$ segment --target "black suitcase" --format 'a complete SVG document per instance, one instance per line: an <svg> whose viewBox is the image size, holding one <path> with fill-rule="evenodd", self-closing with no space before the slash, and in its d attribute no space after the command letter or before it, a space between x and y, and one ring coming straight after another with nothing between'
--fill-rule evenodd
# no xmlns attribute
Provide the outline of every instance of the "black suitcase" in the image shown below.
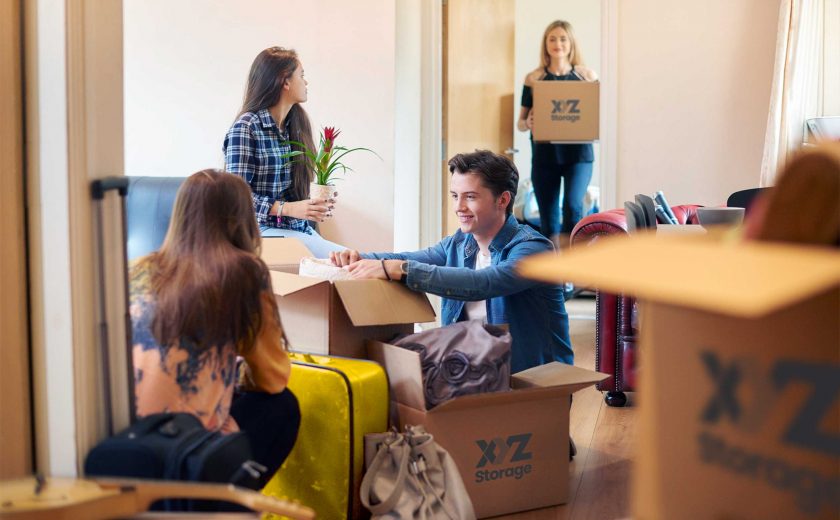
<svg viewBox="0 0 840 520"><path fill-rule="evenodd" d="M99 337L105 380L106 417L110 436L98 444L88 454L85 461L85 474L90 477L115 477L229 483L258 490L258 480L265 468L251 460L251 449L246 435L240 432L227 434L206 430L197 417L187 413L157 413L138 419L135 415L135 398L133 384L133 367L131 361L131 325L129 313L126 307L126 342L129 377L129 406L132 425L113 436L113 419L110 409L111 398L108 329L105 310L104 256L102 202L107 192L118 191L125 237L125 198L128 191L129 179L123 176L92 181L92 196L95 202L99 280L99 310L100 314ZM197 508L195 502L170 500L158 505L167 510L188 510ZM123 280L128 295L127 272ZM122 250L124 261L127 255L124 246Z"/></svg>

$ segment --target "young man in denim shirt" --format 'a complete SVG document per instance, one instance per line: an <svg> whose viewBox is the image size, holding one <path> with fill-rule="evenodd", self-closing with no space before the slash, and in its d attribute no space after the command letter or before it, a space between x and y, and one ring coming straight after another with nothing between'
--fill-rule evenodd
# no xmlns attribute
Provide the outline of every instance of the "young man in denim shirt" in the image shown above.
<svg viewBox="0 0 840 520"><path fill-rule="evenodd" d="M488 151L478 151L468 154L458 154L449 161L451 195L460 226L457 232L426 250L401 253L360 253L352 249L330 254L336 266L347 266L354 278L377 278L403 282L410 289L442 296L442 325L469 319L482 319L491 324L509 323L512 339L512 373L553 361L573 364L574 356L569 337L568 319L561 286L542 283L520 277L515 267L518 260L530 255L553 250L552 243L536 231L519 224L512 215L513 202L517 191L519 175L515 165L507 158Z"/></svg>

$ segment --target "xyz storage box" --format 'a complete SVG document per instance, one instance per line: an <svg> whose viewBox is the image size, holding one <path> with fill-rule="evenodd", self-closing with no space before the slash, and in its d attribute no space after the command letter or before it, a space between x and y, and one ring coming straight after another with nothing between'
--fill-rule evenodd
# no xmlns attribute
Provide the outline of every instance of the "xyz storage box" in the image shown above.
<svg viewBox="0 0 840 520"><path fill-rule="evenodd" d="M590 142L599 140L599 122L600 115L599 104L600 86L598 82L576 81L536 81L533 86L534 101L533 106L534 122L532 131L534 140L540 142Z"/></svg>
<svg viewBox="0 0 840 520"><path fill-rule="evenodd" d="M461 396L442 403L430 410L426 406L420 357L417 352L373 340L368 345L368 357L384 366L389 379L391 397L398 411L400 429L407 425L422 425L451 456L457 465L478 517L482 518L565 503L569 497L569 394L609 377L605 374L555 362L511 375L512 390Z"/></svg>
<svg viewBox="0 0 840 520"><path fill-rule="evenodd" d="M723 241L712 237L639 236L612 238L556 256L532 257L519 265L523 275L546 281L562 280L615 293L633 294L640 300L640 361L644 368L639 387L639 446L634 466L633 518L642 519L837 519L840 514L840 254L833 249L750 242ZM679 262L661 262L661 258L680 258Z"/></svg>

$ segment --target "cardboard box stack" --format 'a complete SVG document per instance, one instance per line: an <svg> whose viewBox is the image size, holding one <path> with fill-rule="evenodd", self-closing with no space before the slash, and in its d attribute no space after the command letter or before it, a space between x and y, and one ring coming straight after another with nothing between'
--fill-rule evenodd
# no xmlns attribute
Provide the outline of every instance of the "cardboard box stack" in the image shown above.
<svg viewBox="0 0 840 520"><path fill-rule="evenodd" d="M613 238L557 256L530 258L520 266L524 275L548 281L562 280L611 292L632 294L640 298L640 412L639 443L634 470L633 517L639 519L777 518L838 519L838 479L840 475L840 253L833 249L754 243L723 242L712 237L659 237L643 234L632 237Z"/></svg>

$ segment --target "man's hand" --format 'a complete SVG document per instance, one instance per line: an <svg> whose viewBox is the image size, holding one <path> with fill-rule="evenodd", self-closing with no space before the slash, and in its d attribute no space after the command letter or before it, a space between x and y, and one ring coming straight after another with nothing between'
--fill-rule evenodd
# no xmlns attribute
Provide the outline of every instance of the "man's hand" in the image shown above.
<svg viewBox="0 0 840 520"><path fill-rule="evenodd" d="M361 257L358 251L349 249L337 252L330 252L330 259L333 265L339 267L349 266L349 265L359 261Z"/></svg>
<svg viewBox="0 0 840 520"><path fill-rule="evenodd" d="M332 211L334 203L334 199L316 199L318 198L285 203L281 210L281 216L313 221L323 222L326 216Z"/></svg>
<svg viewBox="0 0 840 520"><path fill-rule="evenodd" d="M393 282L400 280L402 273L400 266L403 260L387 260L363 259L349 265L348 269L353 279L381 279L385 280L390 278Z"/></svg>

